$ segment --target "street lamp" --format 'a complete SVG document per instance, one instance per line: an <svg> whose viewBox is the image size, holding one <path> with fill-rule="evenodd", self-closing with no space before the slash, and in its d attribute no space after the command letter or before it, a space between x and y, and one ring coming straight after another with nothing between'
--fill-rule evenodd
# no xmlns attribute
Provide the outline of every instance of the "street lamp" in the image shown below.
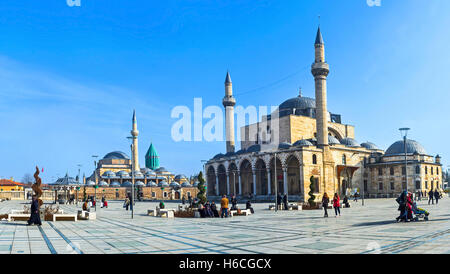
<svg viewBox="0 0 450 274"><path fill-rule="evenodd" d="M132 182L131 196L131 200L130 202L131 206L132 220L134 217L134 194L135 182L134 173L133 156L133 143L135 136L128 136L127 139L129 139L131 142L130 149L131 147L131 156L132 154L131 160L131 164Z"/></svg>
<svg viewBox="0 0 450 274"><path fill-rule="evenodd" d="M407 134L410 129L411 128L400 128L401 135L403 136L404 143L404 147L405 165L405 175L406 187L406 191L408 191L408 185L407 168L407 147L406 142L407 138Z"/></svg>
<svg viewBox="0 0 450 274"><path fill-rule="evenodd" d="M94 159L94 172L95 184L96 184L94 188L94 207L96 212L96 195L97 185L98 187L97 183L98 179L97 181L97 163L96 158L99 156L95 155L92 155L92 156Z"/></svg>
<svg viewBox="0 0 450 274"><path fill-rule="evenodd" d="M278 209L278 193L277 186L278 188L277 171L277 156L275 151L274 156L274 171L275 195L275 209L276 213Z"/></svg>

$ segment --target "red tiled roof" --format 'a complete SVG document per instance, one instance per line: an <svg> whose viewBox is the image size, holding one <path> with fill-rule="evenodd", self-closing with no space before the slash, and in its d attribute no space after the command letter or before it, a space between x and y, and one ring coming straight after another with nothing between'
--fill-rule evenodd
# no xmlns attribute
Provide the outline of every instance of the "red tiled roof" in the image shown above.
<svg viewBox="0 0 450 274"><path fill-rule="evenodd" d="M24 184L17 182L12 181L7 179L0 179L0 186L24 186Z"/></svg>

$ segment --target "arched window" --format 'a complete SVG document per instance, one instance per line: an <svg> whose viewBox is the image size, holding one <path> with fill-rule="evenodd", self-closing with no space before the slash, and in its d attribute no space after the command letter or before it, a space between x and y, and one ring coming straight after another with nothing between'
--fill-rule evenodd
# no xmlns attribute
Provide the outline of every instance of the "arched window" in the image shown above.
<svg viewBox="0 0 450 274"><path fill-rule="evenodd" d="M342 164L345 165L346 165L346 157L345 153L342 157Z"/></svg>
<svg viewBox="0 0 450 274"><path fill-rule="evenodd" d="M390 175L394 175L394 168L392 167L390 167Z"/></svg>
<svg viewBox="0 0 450 274"><path fill-rule="evenodd" d="M314 154L313 153L312 160L313 164L317 164L317 156Z"/></svg>

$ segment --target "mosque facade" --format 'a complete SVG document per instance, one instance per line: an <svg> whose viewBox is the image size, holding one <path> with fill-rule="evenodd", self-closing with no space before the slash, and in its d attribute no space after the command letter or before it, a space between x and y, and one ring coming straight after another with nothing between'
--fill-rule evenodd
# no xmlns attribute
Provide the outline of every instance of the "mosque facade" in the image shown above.
<svg viewBox="0 0 450 274"><path fill-rule="evenodd" d="M407 170L405 168L405 144L403 140L395 142L385 151L370 142L359 143L355 139L355 127L342 122L341 115L332 113L327 110L327 77L330 69L325 60L325 45L319 27L314 45L315 55L311 70L315 83L315 98L303 97L301 93L296 97L284 101L275 112L263 117L259 122L243 126L239 132L241 139L240 150L235 151L234 130L234 106L237 100L233 97L231 76L227 71L225 82L225 96L222 101L225 109L226 153L217 154L205 164L208 196L213 197L223 195L251 196L262 200L272 198L276 193L289 194L289 200L308 201L311 184L313 185L316 199L320 201L325 191L330 195L337 193L341 195L350 195L356 191L366 197L392 197L404 190L425 192L435 188L442 189L442 167L439 155L434 157L428 154L421 144L406 138Z"/></svg>

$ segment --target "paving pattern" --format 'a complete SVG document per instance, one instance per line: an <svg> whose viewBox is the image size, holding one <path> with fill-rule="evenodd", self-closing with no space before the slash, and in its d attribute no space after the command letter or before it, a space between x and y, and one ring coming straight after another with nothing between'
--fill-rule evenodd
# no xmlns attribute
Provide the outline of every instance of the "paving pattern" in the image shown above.
<svg viewBox="0 0 450 274"><path fill-rule="evenodd" d="M330 218L323 218L323 210L299 211L269 211L267 203L253 205L256 211L254 215L229 218L182 218L168 219L149 216L145 216L146 210L156 208L157 202L138 202L135 208L134 219L131 219L131 212L122 208L122 202L109 201L109 208L97 208L97 220L72 222L65 221L53 222L43 222L42 226L26 226L25 222L14 222L0 221L0 254L101 254L134 253L173 253L194 254L203 253L226 254L237 254L324 253L330 254L341 253L445 253L450 254L450 198L446 197L439 201L439 205L428 205L426 201L419 201L418 205L431 213L429 222L396 223L395 218L398 214L397 205L394 199L370 199L365 201L365 206L360 205L362 201L352 202L352 207L341 209L342 216L335 218L333 210L329 210ZM23 202L15 201L0 202L0 214L6 213L13 209L23 209ZM73 205L61 205L65 212L75 213L81 205L77 206ZM175 208L178 203L166 203L166 207Z"/></svg>

